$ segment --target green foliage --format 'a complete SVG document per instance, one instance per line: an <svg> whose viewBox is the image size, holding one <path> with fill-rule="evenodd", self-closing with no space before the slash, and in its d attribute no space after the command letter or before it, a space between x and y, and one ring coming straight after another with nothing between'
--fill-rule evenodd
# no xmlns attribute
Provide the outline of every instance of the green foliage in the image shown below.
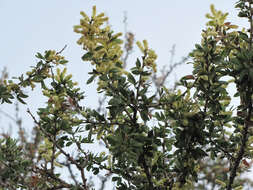
<svg viewBox="0 0 253 190"><path fill-rule="evenodd" d="M11 187L16 188L26 188L27 186L26 184L30 181L26 181L23 176L26 176L29 172L29 170L32 170L31 164L30 160L27 160L24 156L22 152L22 147L16 145L16 141L8 137L8 138L5 139L1 139L0 144L0 164L1 162L0 181L1 187L5 187L7 188Z"/></svg>
<svg viewBox="0 0 253 190"><path fill-rule="evenodd" d="M224 14L211 6L211 14L206 15L208 19L207 28L203 30L201 43L196 45L194 50L190 54L192 59L193 73L184 77L178 82L179 88L173 91L163 86L155 93L151 84L152 76L156 71L156 60L157 56L154 51L150 49L146 40L136 43L142 53L142 57L137 59L134 67L128 71L123 66L121 58L123 52L122 47L121 33L114 33L105 22L109 19L102 13L97 15L95 6L91 18L81 11L82 18L79 25L74 27L74 31L82 35L77 43L82 46L85 52L81 60L91 63L94 67L87 82L88 85L97 79L98 83L97 91L104 94L108 99L105 112L100 112L81 105L84 94L72 79L72 75L67 73L67 68L60 69L58 65L64 65L68 62L60 55L62 51L57 52L50 50L43 54L37 53L38 62L36 66L24 76L18 77L18 82L6 81L0 84L0 99L2 103L11 103L15 96L20 102L25 103L24 99L28 97L22 90L29 86L34 89L36 84L41 84L41 89L47 100L46 106L38 109L37 113L38 119L29 111L42 138L37 147L37 162L33 162L34 159L26 159L16 141L9 138L1 141L0 160L5 167L1 175L3 179L15 185L26 184L19 182L18 174L27 175L31 162L36 171L30 171L32 181L29 186L19 186L25 189L37 185L42 189L59 187L73 189L90 189L87 180L87 172L97 175L105 171L115 183L118 189L203 189L208 187L201 186L201 182L205 182L213 187L227 190L240 189L248 182L236 176L247 171L249 164L247 160L252 158L253 154L251 131L253 125L252 118L253 72L253 51L252 44L253 26L251 6L253 2L240 0L235 6L240 9L239 16L248 18L250 25L249 30L235 30L239 27L226 21L227 13ZM69 168L74 166L80 173L80 179L73 184L61 178L55 170L65 166ZM217 163L223 163L221 174L210 178L210 171L217 172L202 161L210 157L211 166L217 166ZM87 145L97 142L104 143L106 151L95 153L87 150ZM230 95L228 89L230 84L235 84L237 93ZM236 97L240 97L240 104L232 106L231 102ZM42 182L45 177L50 180ZM69 152L70 147L74 152Z"/></svg>

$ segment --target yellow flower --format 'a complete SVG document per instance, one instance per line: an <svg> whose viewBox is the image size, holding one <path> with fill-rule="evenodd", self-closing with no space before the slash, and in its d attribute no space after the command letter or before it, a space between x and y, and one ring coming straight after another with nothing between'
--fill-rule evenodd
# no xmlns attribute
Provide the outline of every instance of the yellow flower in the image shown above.
<svg viewBox="0 0 253 190"><path fill-rule="evenodd" d="M138 41L137 40L136 44L143 53L144 53L144 48L140 42Z"/></svg>

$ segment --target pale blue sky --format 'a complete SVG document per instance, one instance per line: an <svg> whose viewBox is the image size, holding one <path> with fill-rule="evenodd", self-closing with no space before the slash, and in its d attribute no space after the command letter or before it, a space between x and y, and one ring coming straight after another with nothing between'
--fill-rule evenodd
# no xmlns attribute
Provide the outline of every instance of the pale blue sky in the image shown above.
<svg viewBox="0 0 253 190"><path fill-rule="evenodd" d="M79 36L73 32L73 25L78 24L80 17L79 11L84 11L90 14L93 5L97 5L97 12L105 12L110 19L110 23L116 32L124 32L123 17L125 10L128 16L128 30L134 33L137 40L147 39L151 47L155 50L158 55L158 67L169 63L169 51L174 43L176 46L176 54L175 61L179 61L181 57L188 54L200 40L201 29L204 29L206 21L205 15L209 10L210 4L214 4L216 8L229 13L229 20L234 22L239 25L246 24L236 18L237 12L233 7L236 0L183 0L179 1L165 0L158 0L154 1L148 0L71 0L0 0L0 21L1 25L0 40L0 71L6 65L11 76L18 76L28 70L28 68L36 63L35 53L50 49L60 50L65 44L69 47L62 53L69 61L67 66L69 71L79 83L86 93L86 104L90 106L96 104L97 100L94 96L96 87L86 86L85 83L88 77L87 73L91 70L89 64L81 61L81 56L85 52L75 43ZM43 105L43 100L37 95L38 91L31 93L32 98L29 99L30 107L34 113L39 105ZM176 73L176 77L179 78L185 74L191 73L191 65L181 67ZM129 64L135 60L135 55L140 55L137 49L129 60ZM28 117L24 117L26 126L32 125L32 120ZM12 106L0 106L12 114ZM2 127L2 116L0 122L0 127ZM21 109L25 111L26 107ZM172 77L174 81L174 74Z"/></svg>

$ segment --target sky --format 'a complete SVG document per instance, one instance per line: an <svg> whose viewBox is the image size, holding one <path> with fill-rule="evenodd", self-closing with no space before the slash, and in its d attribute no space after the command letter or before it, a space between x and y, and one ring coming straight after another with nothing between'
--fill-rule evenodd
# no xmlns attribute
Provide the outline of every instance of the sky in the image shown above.
<svg viewBox="0 0 253 190"><path fill-rule="evenodd" d="M76 0L72 1L66 0L24 0L20 1L8 0L0 0L0 21L1 25L0 40L0 71L6 66L10 76L19 76L29 70L31 66L36 64L35 54L50 49L60 50L67 44L67 48L64 50L63 54L69 62L67 66L68 72L73 74L74 80L78 81L86 96L85 105L92 107L97 104L96 91L96 87L95 83L89 86L85 85L88 78L88 73L92 68L89 64L82 61L81 57L84 53L81 47L75 44L80 35L73 33L73 26L79 23L81 10L91 15L92 5L97 5L97 12L104 12L109 18L109 22L115 32L124 32L124 12L127 12L127 29L135 34L135 39L141 41L147 39L151 48L155 50L158 56L157 64L159 69L164 65L168 65L170 60L169 53L171 48L175 43L176 49L175 62L180 61L182 57L187 55L193 49L195 44L200 42L200 35L205 26L206 21L205 14L209 12L210 4L214 4L215 8L229 13L228 20L240 26L245 26L245 21L240 20L236 17L237 11L234 7L236 0L184 0L179 1L165 0L159 0L155 1L147 0L129 0L125 1L115 0ZM32 121L24 111L29 107L34 113L39 106L44 106L43 98L38 94L40 90L36 90L28 94L32 96L28 100L28 105L21 108L24 121L24 125L28 127L32 125ZM184 65L176 70L171 78L172 85L175 78L179 78L191 72L191 65ZM141 55L136 47L134 52L129 60L129 65L133 64L137 56ZM13 114L13 106L1 105L0 109L4 109L8 113ZM4 117L0 116L0 127L6 121ZM10 129L3 128L6 132Z"/></svg>

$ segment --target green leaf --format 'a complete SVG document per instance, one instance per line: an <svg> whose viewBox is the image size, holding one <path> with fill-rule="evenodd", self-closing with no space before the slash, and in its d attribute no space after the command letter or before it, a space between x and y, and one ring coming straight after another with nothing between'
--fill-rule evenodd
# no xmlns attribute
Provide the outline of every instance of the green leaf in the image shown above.
<svg viewBox="0 0 253 190"><path fill-rule="evenodd" d="M122 40L121 39L113 38L110 40L110 44L111 43L121 44L122 42Z"/></svg>
<svg viewBox="0 0 253 190"><path fill-rule="evenodd" d="M117 144L117 138L115 136L111 135L109 135L108 137L107 135L107 139L109 143L113 146Z"/></svg>
<svg viewBox="0 0 253 190"><path fill-rule="evenodd" d="M66 143L67 148L68 147L72 145L74 143L70 141Z"/></svg>
<svg viewBox="0 0 253 190"><path fill-rule="evenodd" d="M144 121L148 121L149 120L148 113L145 111L140 111L140 115L141 117Z"/></svg>
<svg viewBox="0 0 253 190"><path fill-rule="evenodd" d="M110 68L109 73L115 73L119 72L118 68L115 67L111 69Z"/></svg>
<svg viewBox="0 0 253 190"><path fill-rule="evenodd" d="M93 82L94 78L95 80L96 75L91 76L87 81L86 84L91 84L89 83Z"/></svg>
<svg viewBox="0 0 253 190"><path fill-rule="evenodd" d="M120 181L121 183L121 177L118 177L114 176L113 178L112 176L112 181Z"/></svg>
<svg viewBox="0 0 253 190"><path fill-rule="evenodd" d="M142 67L141 66L141 63L139 59L137 57L136 66L138 68Z"/></svg>
<svg viewBox="0 0 253 190"><path fill-rule="evenodd" d="M240 13L239 11L238 17L248 17L248 16L247 12L245 12L241 11Z"/></svg>
<svg viewBox="0 0 253 190"><path fill-rule="evenodd" d="M59 63L64 65L65 64L69 62L66 60L60 60Z"/></svg>
<svg viewBox="0 0 253 190"><path fill-rule="evenodd" d="M108 81L109 80L106 74L104 74L100 76L99 79L103 81Z"/></svg>
<svg viewBox="0 0 253 190"><path fill-rule="evenodd" d="M99 173L99 168L93 168L92 171L93 169L93 174L96 175Z"/></svg>
<svg viewBox="0 0 253 190"><path fill-rule="evenodd" d="M139 75L141 72L138 70L132 70L132 73L135 75Z"/></svg>
<svg viewBox="0 0 253 190"><path fill-rule="evenodd" d="M43 80L41 82L41 88L46 90L47 88Z"/></svg>
<svg viewBox="0 0 253 190"><path fill-rule="evenodd" d="M98 51L104 48L103 46L97 46L95 49L95 51Z"/></svg>
<svg viewBox="0 0 253 190"><path fill-rule="evenodd" d="M40 59L44 59L44 57L38 52L36 56L36 57Z"/></svg>
<svg viewBox="0 0 253 190"><path fill-rule="evenodd" d="M116 62L115 66L120 68L124 68L121 66L123 66L120 62Z"/></svg>
<svg viewBox="0 0 253 190"><path fill-rule="evenodd" d="M84 61L91 60L91 59L93 55L93 53L92 52L88 52L82 56L82 60Z"/></svg>
<svg viewBox="0 0 253 190"><path fill-rule="evenodd" d="M97 120L104 121L105 121L105 119L104 115L100 114L95 110L93 110L93 115L97 118L99 119Z"/></svg>
<svg viewBox="0 0 253 190"><path fill-rule="evenodd" d="M244 41L249 42L249 38L247 34L243 32L239 32L239 37L244 40Z"/></svg>
<svg viewBox="0 0 253 190"><path fill-rule="evenodd" d="M120 99L116 98L114 98L110 99L111 100L107 103L110 105L117 106L119 106L121 103Z"/></svg>
<svg viewBox="0 0 253 190"><path fill-rule="evenodd" d="M45 58L48 59L50 54L51 54L51 51L49 50L45 52L46 54L45 53Z"/></svg>
<svg viewBox="0 0 253 190"><path fill-rule="evenodd" d="M19 95L17 97L18 101L22 103L22 104L26 104L26 102L25 102L21 99Z"/></svg>
<svg viewBox="0 0 253 190"><path fill-rule="evenodd" d="M24 98L28 98L28 95L24 94L21 92L20 91L19 97Z"/></svg>
<svg viewBox="0 0 253 190"><path fill-rule="evenodd" d="M131 73L128 73L127 78L128 76L128 81L133 84L135 85L136 83L136 81L134 77Z"/></svg>

